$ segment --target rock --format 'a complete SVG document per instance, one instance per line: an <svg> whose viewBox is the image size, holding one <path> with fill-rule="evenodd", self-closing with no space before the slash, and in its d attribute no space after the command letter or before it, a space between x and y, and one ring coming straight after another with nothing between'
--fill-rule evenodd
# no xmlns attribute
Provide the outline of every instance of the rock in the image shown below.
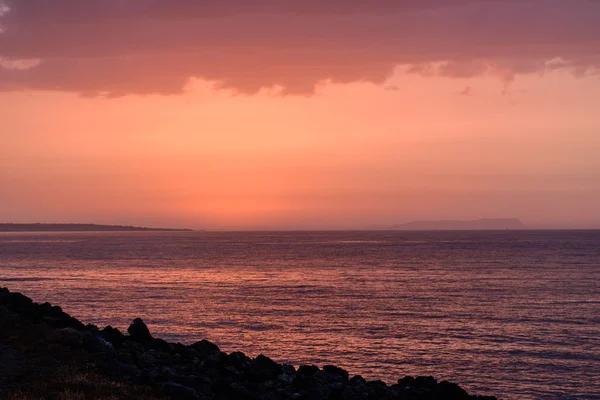
<svg viewBox="0 0 600 400"><path fill-rule="evenodd" d="M33 300L25 296L20 293L15 293L7 291L2 293L2 300L1 304L7 305L9 309L19 312L19 314L26 316L31 316L35 313ZM48 302L43 304L39 305L38 309L42 310L47 307L50 308L51 306Z"/></svg>
<svg viewBox="0 0 600 400"><path fill-rule="evenodd" d="M226 366L220 371L223 373L225 373L225 375L236 377L239 377L241 374L241 372L234 367L232 366Z"/></svg>
<svg viewBox="0 0 600 400"><path fill-rule="evenodd" d="M218 352L220 351L219 347L215 344L207 340L204 340L204 339L200 341L195 343L190 346L191 347L199 352L200 354L204 354L212 352Z"/></svg>
<svg viewBox="0 0 600 400"><path fill-rule="evenodd" d="M312 365L309 366L305 365L301 365L298 369L298 373L303 375L304 376L311 376L315 374L315 373L319 371L319 367Z"/></svg>
<svg viewBox="0 0 600 400"><path fill-rule="evenodd" d="M340 385L338 386L332 387L330 393L328 397L328 400L348 400L347 396L345 396L343 388L344 387Z"/></svg>
<svg viewBox="0 0 600 400"><path fill-rule="evenodd" d="M134 361L131 352L128 348L122 348L118 350L117 351L117 356L118 360L124 363L129 364L134 364Z"/></svg>
<svg viewBox="0 0 600 400"><path fill-rule="evenodd" d="M95 348L99 351L112 355L116 354L115 349L113 345L100 335L94 335L93 338L96 345Z"/></svg>
<svg viewBox="0 0 600 400"><path fill-rule="evenodd" d="M268 380L263 383L263 387L270 389L271 389L277 386L273 380Z"/></svg>
<svg viewBox="0 0 600 400"><path fill-rule="evenodd" d="M240 352L233 352L227 356L225 362L229 365L233 366L239 369L240 369L245 366L250 362L250 358L245 355L244 353Z"/></svg>
<svg viewBox="0 0 600 400"><path fill-rule="evenodd" d="M431 376L417 376L419 377L415 378L414 385L418 387L425 388L434 388L437 384L437 380Z"/></svg>
<svg viewBox="0 0 600 400"><path fill-rule="evenodd" d="M384 399L393 398L397 393L387 386L384 382L380 380L374 381L368 381L366 385L368 389L369 397L371 398ZM418 399L427 400L434 400L427 398L417 397Z"/></svg>
<svg viewBox="0 0 600 400"><path fill-rule="evenodd" d="M221 367L222 365L221 361L217 354L213 354L204 358L204 359L201 363L201 364L204 368L213 369L217 369Z"/></svg>
<svg viewBox="0 0 600 400"><path fill-rule="evenodd" d="M171 397L172 399L191 400L199 400L200 398L197 392L192 388L179 384L175 382L166 382L161 385L160 389L160 393L167 396Z"/></svg>
<svg viewBox="0 0 600 400"><path fill-rule="evenodd" d="M132 339L139 342L144 343L152 339L150 332L148 328L141 318L136 318L127 330L131 338Z"/></svg>
<svg viewBox="0 0 600 400"><path fill-rule="evenodd" d="M288 375L292 376L293 378L296 374L296 369L291 365L284 364L284 365L280 366L282 367L282 371Z"/></svg>
<svg viewBox="0 0 600 400"><path fill-rule="evenodd" d="M189 347L184 345L180 343L172 343L170 344L169 345L170 351L175 355L179 354L180 355L189 353L190 349Z"/></svg>
<svg viewBox="0 0 600 400"><path fill-rule="evenodd" d="M149 352L145 352L138 356L138 363L143 367L148 367L154 365L156 362L156 358L152 356Z"/></svg>
<svg viewBox="0 0 600 400"><path fill-rule="evenodd" d="M350 384L361 386L366 385L367 382L366 381L363 377L359 375L355 375L349 380Z"/></svg>
<svg viewBox="0 0 600 400"><path fill-rule="evenodd" d="M164 377L171 378L177 376L177 372L171 367L167 366L163 366L160 371L161 376L166 376Z"/></svg>
<svg viewBox="0 0 600 400"><path fill-rule="evenodd" d="M58 330L61 334L63 341L70 344L75 347L83 345L85 340L85 332L80 331L72 328L63 328Z"/></svg>
<svg viewBox="0 0 600 400"><path fill-rule="evenodd" d="M147 373L148 377L152 380L156 380L160 375L160 371L158 367L150 367L147 371Z"/></svg>
<svg viewBox="0 0 600 400"><path fill-rule="evenodd" d="M93 324L89 324L89 323L85 325L85 329L89 331L97 331L99 330L97 326Z"/></svg>
<svg viewBox="0 0 600 400"><path fill-rule="evenodd" d="M120 347L125 339L124 335L117 329L112 327L109 325L104 328L100 333L105 340L113 345L114 348Z"/></svg>
<svg viewBox="0 0 600 400"><path fill-rule="evenodd" d="M322 370L318 371L312 375L312 377L318 380L327 382L334 381L336 377L334 375Z"/></svg>
<svg viewBox="0 0 600 400"><path fill-rule="evenodd" d="M293 382L294 378L284 373L283 373L278 376L277 380L282 383L286 385L289 385Z"/></svg>
<svg viewBox="0 0 600 400"><path fill-rule="evenodd" d="M120 376L124 376L134 378L141 376L141 370L136 366L131 364L123 363L119 365L118 369L118 373Z"/></svg>
<svg viewBox="0 0 600 400"><path fill-rule="evenodd" d="M348 380L349 376L349 372L341 368L331 365L326 365L322 367L324 372L325 371L331 374L339 376L344 380Z"/></svg>
<svg viewBox="0 0 600 400"><path fill-rule="evenodd" d="M315 373L313 376L316 379L327 382L342 382L347 380L348 376L346 373L345 378L344 379L344 375L333 372L328 371L323 369Z"/></svg>
<svg viewBox="0 0 600 400"><path fill-rule="evenodd" d="M445 381L441 381L435 389L435 393L441 398L449 400L458 400L469 399L469 395L466 391L456 384Z"/></svg>
<svg viewBox="0 0 600 400"><path fill-rule="evenodd" d="M292 386L297 389L305 389L312 388L316 386L317 386L317 382L314 377L314 375L309 376L305 376L301 374L297 374L297 375L292 383Z"/></svg>
<svg viewBox="0 0 600 400"><path fill-rule="evenodd" d="M276 379L280 375L282 371L281 366L270 358L260 354L256 359L252 361L252 365L250 370L254 377L260 380Z"/></svg>
<svg viewBox="0 0 600 400"><path fill-rule="evenodd" d="M129 342L128 344L131 352L134 359L141 357L145 350L144 346L140 343L136 342Z"/></svg>
<svg viewBox="0 0 600 400"><path fill-rule="evenodd" d="M233 395L229 398L236 399L248 399L253 398L252 393L241 383L239 383L235 382L235 383L230 384L229 389L232 394Z"/></svg>
<svg viewBox="0 0 600 400"><path fill-rule="evenodd" d="M397 380L398 385L403 386L410 386L410 387L414 386L415 382L415 378L410 376L406 376Z"/></svg>
<svg viewBox="0 0 600 400"><path fill-rule="evenodd" d="M169 343L162 339L156 338L157 339L153 339L150 343L146 343L153 349L165 351L170 351L170 348Z"/></svg>

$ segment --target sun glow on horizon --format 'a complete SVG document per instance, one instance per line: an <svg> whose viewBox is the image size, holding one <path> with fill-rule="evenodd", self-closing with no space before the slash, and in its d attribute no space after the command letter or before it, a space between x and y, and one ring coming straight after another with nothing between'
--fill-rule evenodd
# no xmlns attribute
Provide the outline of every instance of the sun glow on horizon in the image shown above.
<svg viewBox="0 0 600 400"><path fill-rule="evenodd" d="M192 82L183 96L128 96L118 99L82 98L75 95L39 92L0 94L0 104L10 117L3 122L6 130L21 133L6 139L2 156L9 167L0 178L10 194L3 199L11 213L2 218L20 216L29 220L73 220L178 225L213 228L292 227L363 227L425 219L497 217L519 217L535 225L583 224L594 209L594 196L600 194L598 160L600 120L591 118L600 92L600 81L595 78L576 78L560 72L515 80L505 95L494 77L462 80L413 76L398 72L383 86L365 83L325 85L312 97L281 97L266 93L250 97L229 94L201 81ZM28 112L36 115L36 119L22 118L26 103ZM468 85L473 90L466 96L460 89ZM567 93L573 101L567 105L561 100ZM560 193L555 203L547 196ZM392 85L399 90L385 90Z"/></svg>
<svg viewBox="0 0 600 400"><path fill-rule="evenodd" d="M600 3L585 0L508 2L496 0L435 2L307 2L233 1L210 4L204 2L52 3L30 0L0 0L0 80L0 221L80 221L117 224L184 226L198 228L359 228L390 225L420 219L464 219L518 217L531 227L600 227L597 205L600 194L600 121L596 107L600 102L600 25L596 24Z"/></svg>

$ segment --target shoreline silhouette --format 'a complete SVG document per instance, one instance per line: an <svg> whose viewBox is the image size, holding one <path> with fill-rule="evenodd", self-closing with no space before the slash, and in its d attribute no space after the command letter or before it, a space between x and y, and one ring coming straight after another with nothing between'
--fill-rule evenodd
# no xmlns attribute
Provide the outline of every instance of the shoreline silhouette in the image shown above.
<svg viewBox="0 0 600 400"><path fill-rule="evenodd" d="M447 381L438 382L434 377L403 377L390 386L380 380L368 381L358 375L350 377L348 371L332 365L320 367L313 365L292 366L278 363L262 354L252 358L239 351L230 353L222 352L217 345L204 339L188 346L152 337L146 324L139 318L135 318L125 334L110 326L101 329L94 325L86 325L63 311L60 307L47 303L38 304L21 294L0 287L0 397L11 399L38 398L76 391L85 398L101 398L99 394L107 394L114 399L136 398L141 399L165 398L198 400L219 399L271 399L275 400L328 399L367 400L371 399L426 400L495 400L497 397L471 395L458 385Z"/></svg>
<svg viewBox="0 0 600 400"><path fill-rule="evenodd" d="M152 231L170 231L177 232L181 231L188 232L194 231L192 229L174 228L159 228L118 225L89 224L77 223L0 223L0 232L87 232L110 231L143 231L147 232Z"/></svg>

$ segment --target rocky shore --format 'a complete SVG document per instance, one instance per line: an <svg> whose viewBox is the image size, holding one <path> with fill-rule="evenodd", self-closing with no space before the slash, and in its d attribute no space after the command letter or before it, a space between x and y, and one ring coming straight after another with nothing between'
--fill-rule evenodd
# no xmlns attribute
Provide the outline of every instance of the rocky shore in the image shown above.
<svg viewBox="0 0 600 400"><path fill-rule="evenodd" d="M161 398L182 399L257 399L271 400L290 399L330 399L467 400L471 399L492 400L496 397L470 395L458 385L445 381L439 382L432 377L404 377L391 386L381 381L368 381L359 376L352 376L344 369L330 365L319 367L312 365L295 366L279 364L263 354L252 358L240 352L224 353L215 344L205 340L189 345L170 343L152 336L148 328L140 318L135 319L125 334L109 326L101 329L93 325L86 325L62 311L61 307L35 303L27 297L0 287L0 399L157 399Z"/></svg>

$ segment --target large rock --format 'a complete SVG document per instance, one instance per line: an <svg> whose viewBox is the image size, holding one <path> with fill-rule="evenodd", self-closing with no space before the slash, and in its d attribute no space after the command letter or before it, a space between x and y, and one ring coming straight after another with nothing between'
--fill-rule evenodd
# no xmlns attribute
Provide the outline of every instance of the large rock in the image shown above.
<svg viewBox="0 0 600 400"><path fill-rule="evenodd" d="M101 334L104 339L105 340L113 345L113 347L117 348L121 346L125 339L124 335L116 328L109 325L104 328L101 332Z"/></svg>
<svg viewBox="0 0 600 400"><path fill-rule="evenodd" d="M250 372L254 379L259 381L274 380L282 373L282 367L277 363L268 357L261 354L251 361Z"/></svg>
<svg viewBox="0 0 600 400"><path fill-rule="evenodd" d="M341 368L331 365L325 365L324 367L323 365L323 370L331 374L335 375L339 377L343 380L348 380L349 376L349 372Z"/></svg>
<svg viewBox="0 0 600 400"><path fill-rule="evenodd" d="M148 328L141 318L136 318L127 330L131 338L136 341L144 343L152 340L150 332Z"/></svg>
<svg viewBox="0 0 600 400"><path fill-rule="evenodd" d="M220 351L219 347L215 344L207 340L202 339L204 340L202 340L191 345L189 346L196 350L201 354L204 354L214 352L218 352Z"/></svg>
<svg viewBox="0 0 600 400"><path fill-rule="evenodd" d="M201 398L196 391L192 388L173 382L166 382L161 385L160 390L161 394L168 396L173 399L190 400L198 400Z"/></svg>
<svg viewBox="0 0 600 400"><path fill-rule="evenodd" d="M456 384L446 381L442 381L436 386L435 392L439 398L443 399L452 400L462 400L469 399L469 395L466 391Z"/></svg>
<svg viewBox="0 0 600 400"><path fill-rule="evenodd" d="M226 363L229 365L236 367L237 369L241 369L245 367L250 361L250 358L243 353L241 352L233 352L227 356L226 359Z"/></svg>
<svg viewBox="0 0 600 400"><path fill-rule="evenodd" d="M311 376L315 374L315 373L319 371L319 367L318 366L310 365L301 365L298 369L298 373L304 376Z"/></svg>

